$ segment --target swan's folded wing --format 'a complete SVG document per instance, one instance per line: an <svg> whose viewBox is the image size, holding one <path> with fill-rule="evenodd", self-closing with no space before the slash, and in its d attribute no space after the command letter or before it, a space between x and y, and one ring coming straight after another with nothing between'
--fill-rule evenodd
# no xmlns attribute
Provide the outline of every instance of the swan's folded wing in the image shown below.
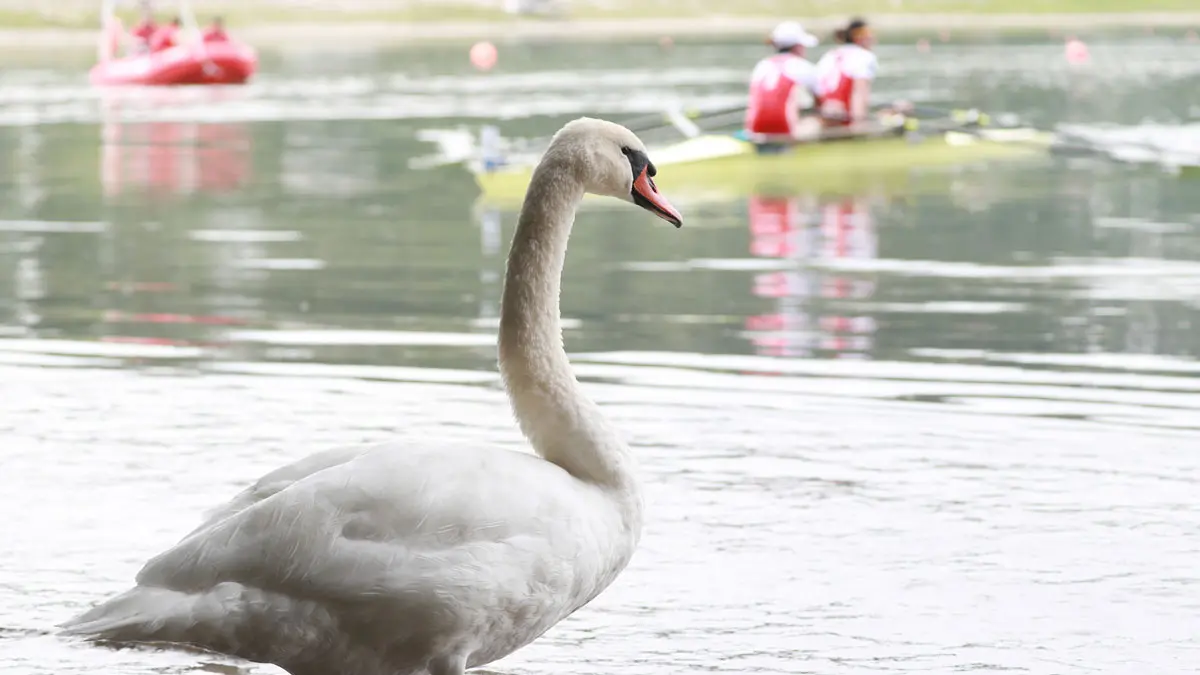
<svg viewBox="0 0 1200 675"><path fill-rule="evenodd" d="M272 471L241 492L228 502L206 512L200 525L182 539L185 539L220 522L252 505L262 501L317 472L346 463L370 451L375 446L353 446L332 449L312 454L293 463Z"/></svg>
<svg viewBox="0 0 1200 675"><path fill-rule="evenodd" d="M183 590L205 589L230 581L300 597L348 599L379 594L411 598L405 602L435 602L425 590L472 584L495 576L495 568L513 570L574 559L581 518L595 512L592 495L557 467L535 457L504 451L485 453L447 453L439 449L391 454L384 447L314 473L195 532L171 549L149 561L138 576L138 584Z"/></svg>

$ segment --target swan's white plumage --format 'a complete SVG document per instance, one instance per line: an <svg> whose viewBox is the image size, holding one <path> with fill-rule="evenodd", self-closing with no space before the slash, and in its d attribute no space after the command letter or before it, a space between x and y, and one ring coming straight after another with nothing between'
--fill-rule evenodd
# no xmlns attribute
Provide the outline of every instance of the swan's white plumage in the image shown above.
<svg viewBox="0 0 1200 675"><path fill-rule="evenodd" d="M135 587L64 624L67 632L97 639L185 644L279 665L295 675L460 675L463 669L495 660L526 644L600 593L628 563L641 533L641 499L630 453L595 405L581 393L562 349L558 313L559 278L575 207L584 191L627 198L632 177L621 147L643 148L632 132L612 123L584 119L570 123L557 134L533 179L510 254L500 333L501 369L517 418L538 456L499 449L389 444L322 452L272 472L209 516L204 523L172 548L146 563Z"/></svg>

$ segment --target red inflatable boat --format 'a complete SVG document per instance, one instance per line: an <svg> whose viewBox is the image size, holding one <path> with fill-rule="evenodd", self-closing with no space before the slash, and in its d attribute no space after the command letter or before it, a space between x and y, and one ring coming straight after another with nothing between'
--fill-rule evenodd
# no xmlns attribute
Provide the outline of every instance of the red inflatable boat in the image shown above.
<svg viewBox="0 0 1200 675"><path fill-rule="evenodd" d="M97 85L189 85L244 84L254 73L257 67L257 54L253 48L236 42L228 41L177 45L158 52L139 54L100 62L90 70L90 81Z"/></svg>
<svg viewBox="0 0 1200 675"><path fill-rule="evenodd" d="M153 86L243 84L253 75L257 67L257 53L252 47L230 39L219 24L217 37L202 35L188 0L178 0L178 15L170 39L161 48L152 45L148 34L127 34L115 10L122 0L103 0L97 64L89 71L92 84L106 86L135 85ZM123 45L130 51L140 52L120 57ZM153 14L147 18L149 29L154 31Z"/></svg>

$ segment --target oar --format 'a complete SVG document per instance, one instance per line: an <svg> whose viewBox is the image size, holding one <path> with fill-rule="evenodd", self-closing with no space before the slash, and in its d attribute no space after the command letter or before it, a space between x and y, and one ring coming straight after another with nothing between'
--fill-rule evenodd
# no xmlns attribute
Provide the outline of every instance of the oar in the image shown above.
<svg viewBox="0 0 1200 675"><path fill-rule="evenodd" d="M631 123L625 125L640 136L652 136L661 130L671 128L678 132L685 138L694 138L702 134L702 130L698 122L704 123L705 127L721 126L739 121L744 117L746 107L742 107L713 110L705 112L687 111L676 108L667 110L661 113L660 122L649 126L637 126ZM635 119L635 121L651 118L645 117Z"/></svg>
<svg viewBox="0 0 1200 675"><path fill-rule="evenodd" d="M745 107L721 113L717 113L701 118L706 129L716 129L735 124L739 125L744 121L745 113ZM678 123L673 125L687 137L691 138L698 134L699 128L695 127L695 132L691 132L683 125ZM816 115L831 121L845 121L845 116L829 115ZM879 111L885 109L890 106L878 106ZM854 128L861 129L861 123ZM809 117L814 115L805 115Z"/></svg>
<svg viewBox="0 0 1200 675"><path fill-rule="evenodd" d="M944 133L949 131L970 130L977 130L982 125L975 121L961 121L945 118L929 121L914 117L905 117L903 124L903 130L909 136L919 139L927 135Z"/></svg>
<svg viewBox="0 0 1200 675"><path fill-rule="evenodd" d="M745 119L745 108L726 112L721 114L716 114L703 118L701 121L706 129L716 129L735 124L740 125L744 123Z"/></svg>
<svg viewBox="0 0 1200 675"><path fill-rule="evenodd" d="M942 114L945 119L929 122L910 116L905 122L906 135L918 140L930 134L960 133L992 142L1017 145L1030 145L1045 149L1054 154L1081 156L1102 156L1115 161L1121 161L1107 148L1069 133L1055 132L1055 140L1050 143L1039 137L1044 133L1031 126L1018 124L993 126L989 115L975 109L944 110L936 108L925 108L926 111ZM1149 144L1131 144L1154 150L1159 149ZM1004 132L1018 132L1024 129L1030 130L1027 135L1016 134Z"/></svg>
<svg viewBox="0 0 1200 675"><path fill-rule="evenodd" d="M695 109L669 109L661 113L643 116L626 121L624 125L639 134L657 130L661 128L673 127L682 130L681 117L697 124L703 122L703 126L713 128L739 123L744 120L747 105L741 105L704 111ZM876 112L894 107L894 103L882 103L870 106L871 111Z"/></svg>
<svg viewBox="0 0 1200 675"><path fill-rule="evenodd" d="M975 108L963 109L948 109L924 106L914 106L904 114L911 117L934 118L946 118L959 123L968 124L976 123L982 125L987 125L991 123L991 116Z"/></svg>
<svg viewBox="0 0 1200 675"><path fill-rule="evenodd" d="M684 113L693 124L688 124L677 117L673 117L670 110L661 116L667 121L648 128L642 129L632 129L639 133L644 133L662 128L672 127L680 131L686 137L691 138L698 134L700 124L709 129L718 129L725 126L736 124L741 124L744 120L747 107L743 105L739 107L714 110L697 116L689 113ZM887 103L870 106L871 111L877 112L891 108L895 104ZM844 118L833 115L821 115L826 119L843 122Z"/></svg>
<svg viewBox="0 0 1200 675"><path fill-rule="evenodd" d="M736 113L744 114L746 107L743 103L737 106L709 110L674 108L670 108L658 113L638 117L624 121L623 125L636 133L642 133L670 126L676 126L672 119L684 118L693 121Z"/></svg>
<svg viewBox="0 0 1200 675"><path fill-rule="evenodd" d="M822 129L818 134L808 137L794 137L788 134L749 134L746 140L759 145L803 145L836 141L886 137L901 135L905 130L900 126L880 124L871 121L857 124Z"/></svg>
<svg viewBox="0 0 1200 675"><path fill-rule="evenodd" d="M919 140L926 134L940 134L950 132L960 132L996 142L1036 143L1045 148L1045 143L1032 139L1019 137L1003 138L997 134L1003 133L1004 129L983 129L978 127L976 122L959 122L952 120L929 123L913 118L907 118L900 124L889 124L871 120L850 125L822 129L819 134L806 138L794 138L789 135L749 135L748 140L757 144L769 144L792 145L907 135Z"/></svg>
<svg viewBox="0 0 1200 675"><path fill-rule="evenodd" d="M624 125L639 134L668 127L680 128L679 120L686 119L698 124L702 121L706 127L717 127L742 122L747 108L746 104L731 107L709 110L673 108L657 113L638 117L625 121ZM988 125L992 123L990 115L975 108L963 109L951 109L923 106L914 106L904 115L911 117L922 116L926 118L948 118L960 124ZM895 102L871 104L868 109L874 113L894 108Z"/></svg>
<svg viewBox="0 0 1200 675"><path fill-rule="evenodd" d="M931 133L959 132L997 141L995 130L1002 129L1019 129L1032 127L1013 122L997 125L993 123L992 116L975 108L967 109L946 109L917 106L905 114L904 127L909 136L918 140ZM917 116L921 113L935 116L933 120ZM1015 142L1010 139L1003 142ZM985 128L989 131L978 131Z"/></svg>
<svg viewBox="0 0 1200 675"><path fill-rule="evenodd" d="M739 121L744 114L745 105L708 110L669 108L657 113L639 116L621 123L635 133L641 135L667 128L677 129L686 137L692 137L701 131L694 121L720 119L722 124L730 123L726 119L736 115ZM549 143L551 136L526 139L519 144L523 148L543 147Z"/></svg>
<svg viewBox="0 0 1200 675"><path fill-rule="evenodd" d="M905 125L906 135L918 140L930 134L956 133L975 137L988 142L1010 145L1024 145L1046 150L1051 153L1078 156L1098 156L1120 162L1108 149L1085 140L1054 132L1055 139L1048 143L1043 136L1044 132L1032 127L1019 126L1013 127L997 127L989 128L971 123L962 124L951 121L947 124L920 124L916 119L909 119ZM1018 133L1027 130L1027 134Z"/></svg>

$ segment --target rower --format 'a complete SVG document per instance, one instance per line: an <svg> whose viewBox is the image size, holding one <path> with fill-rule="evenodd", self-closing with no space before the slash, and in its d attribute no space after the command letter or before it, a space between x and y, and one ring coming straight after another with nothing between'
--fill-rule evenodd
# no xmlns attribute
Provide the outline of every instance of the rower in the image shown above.
<svg viewBox="0 0 1200 675"><path fill-rule="evenodd" d="M815 66L804 57L806 49L816 46L819 42L818 38L804 30L800 23L790 21L779 24L772 33L768 41L777 53L760 60L752 72L745 123L746 130L751 134L786 135L794 138L817 135L820 130L819 120L812 117L801 117L800 110L811 106L817 89L817 74Z"/></svg>
<svg viewBox="0 0 1200 675"><path fill-rule="evenodd" d="M150 48L151 52L159 52L176 46L178 36L182 22L178 15L170 23L163 26L154 33L150 43Z"/></svg>
<svg viewBox="0 0 1200 675"><path fill-rule="evenodd" d="M208 29L206 29L202 37L203 43L228 42L228 37L224 28L223 18L219 16L212 18L212 22Z"/></svg>
<svg viewBox="0 0 1200 675"><path fill-rule="evenodd" d="M846 125L867 120L871 87L878 68L878 59L871 49L874 43L874 33L863 18L855 18L845 27L836 31L835 38L839 45L824 54L818 62L816 68L818 76L820 113L826 125Z"/></svg>
<svg viewBox="0 0 1200 675"><path fill-rule="evenodd" d="M131 29L130 34L136 39L135 48L135 52L142 53L149 50L152 38L158 28L156 23L152 4L148 0L141 2L141 20Z"/></svg>

